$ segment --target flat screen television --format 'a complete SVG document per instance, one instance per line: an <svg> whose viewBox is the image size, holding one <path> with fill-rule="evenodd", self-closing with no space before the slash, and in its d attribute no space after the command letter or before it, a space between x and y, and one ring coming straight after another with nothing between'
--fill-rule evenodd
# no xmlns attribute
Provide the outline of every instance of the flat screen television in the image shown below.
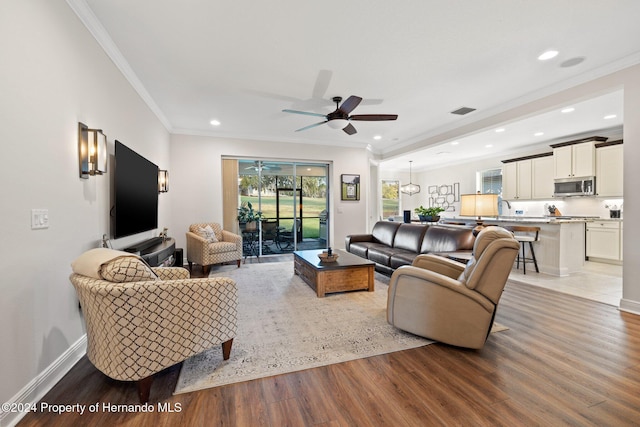
<svg viewBox="0 0 640 427"><path fill-rule="evenodd" d="M114 200L112 235L115 239L158 228L158 166L137 153L116 139L115 144Z"/></svg>

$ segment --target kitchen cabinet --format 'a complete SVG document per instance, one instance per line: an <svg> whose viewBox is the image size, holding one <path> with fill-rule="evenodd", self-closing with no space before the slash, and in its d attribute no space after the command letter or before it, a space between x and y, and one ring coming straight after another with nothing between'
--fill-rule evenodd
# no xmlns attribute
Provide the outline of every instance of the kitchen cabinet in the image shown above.
<svg viewBox="0 0 640 427"><path fill-rule="evenodd" d="M589 141L568 145L558 146L554 147L553 153L554 163L554 178L560 178L582 177L594 176L596 171L595 150L595 141Z"/></svg>
<svg viewBox="0 0 640 427"><path fill-rule="evenodd" d="M622 261L621 242L621 222L617 221L595 221L586 224L586 256L607 260L618 261Z"/></svg>
<svg viewBox="0 0 640 427"><path fill-rule="evenodd" d="M554 188L554 160L553 156L547 156L545 157L540 157L532 159L532 199L549 199L553 198Z"/></svg>
<svg viewBox="0 0 640 427"><path fill-rule="evenodd" d="M505 163L503 167L502 186L502 198L508 200L527 200L532 198L532 162L531 158L526 160L512 161Z"/></svg>
<svg viewBox="0 0 640 427"><path fill-rule="evenodd" d="M623 144L611 145L596 148L596 195L603 197L623 197Z"/></svg>

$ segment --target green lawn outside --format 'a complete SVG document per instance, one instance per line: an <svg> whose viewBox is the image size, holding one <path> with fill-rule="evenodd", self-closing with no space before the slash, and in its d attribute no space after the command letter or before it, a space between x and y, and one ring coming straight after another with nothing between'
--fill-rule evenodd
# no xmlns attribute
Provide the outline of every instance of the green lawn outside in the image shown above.
<svg viewBox="0 0 640 427"><path fill-rule="evenodd" d="M318 216L320 212L326 209L326 198L313 198L303 197L303 238L319 238L319 221ZM266 219L276 219L276 196L261 196L261 210ZM293 196L280 196L280 203L281 207L280 212L282 217L287 218L293 218ZM241 196L241 202L251 202L255 210L259 205L258 197L250 196ZM280 226L290 230L293 224L293 219L280 219Z"/></svg>

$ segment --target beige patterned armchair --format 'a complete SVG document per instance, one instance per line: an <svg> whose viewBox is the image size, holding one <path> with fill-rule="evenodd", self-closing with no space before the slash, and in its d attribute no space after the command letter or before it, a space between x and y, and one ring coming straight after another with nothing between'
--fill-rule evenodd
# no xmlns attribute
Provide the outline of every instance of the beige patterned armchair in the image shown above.
<svg viewBox="0 0 640 427"><path fill-rule="evenodd" d="M197 263L203 267L203 273L208 276L210 266L214 264L236 261L239 268L240 266L243 254L242 249L242 236L230 232L222 229L221 225L217 223L198 223L190 225L189 230L186 234L187 246L187 260L191 271L193 263ZM208 232L204 230L213 230Z"/></svg>
<svg viewBox="0 0 640 427"><path fill-rule="evenodd" d="M236 283L228 278L189 279L189 271L181 267L151 268L139 258L129 253L100 248L91 250L82 255L72 263L73 272L70 279L76 290L85 320L87 337L87 356L96 368L112 379L137 382L140 401L147 402L154 374L216 345L222 345L224 360L229 358L237 327L237 308L238 300Z"/></svg>

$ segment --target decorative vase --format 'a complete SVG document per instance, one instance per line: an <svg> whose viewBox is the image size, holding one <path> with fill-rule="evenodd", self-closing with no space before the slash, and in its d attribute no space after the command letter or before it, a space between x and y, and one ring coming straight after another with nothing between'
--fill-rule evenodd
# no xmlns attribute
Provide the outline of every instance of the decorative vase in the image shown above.
<svg viewBox="0 0 640 427"><path fill-rule="evenodd" d="M255 231L257 228L257 222L255 221L250 221L252 222L247 222L245 228L248 231Z"/></svg>

